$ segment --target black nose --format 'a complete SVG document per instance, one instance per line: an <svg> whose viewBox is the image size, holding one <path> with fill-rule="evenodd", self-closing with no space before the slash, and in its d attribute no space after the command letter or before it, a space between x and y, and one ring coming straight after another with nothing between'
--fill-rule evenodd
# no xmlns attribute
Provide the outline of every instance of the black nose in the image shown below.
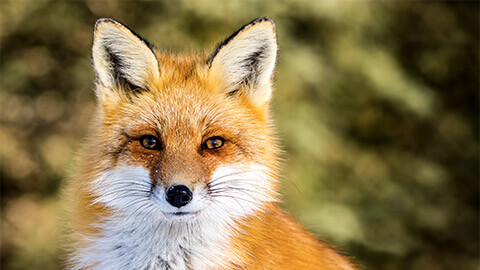
<svg viewBox="0 0 480 270"><path fill-rule="evenodd" d="M189 188L183 185L176 185L178 186L173 186L168 189L166 193L166 199L171 205L179 208L186 205L191 201L193 196L192 193Z"/></svg>

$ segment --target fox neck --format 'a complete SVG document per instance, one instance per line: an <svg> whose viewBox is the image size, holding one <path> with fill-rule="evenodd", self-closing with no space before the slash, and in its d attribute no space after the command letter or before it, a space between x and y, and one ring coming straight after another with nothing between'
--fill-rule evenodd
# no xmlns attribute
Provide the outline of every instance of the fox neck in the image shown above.
<svg viewBox="0 0 480 270"><path fill-rule="evenodd" d="M88 247L79 250L78 257L83 261L78 261L78 269L94 265L96 269L207 269L220 267L233 259L235 255L230 253L229 243L232 235L232 221L219 220L211 221L199 218L192 222L180 222L163 220L158 223L147 216L138 216L133 218L127 216L110 218L99 225L101 232L100 237L88 239Z"/></svg>

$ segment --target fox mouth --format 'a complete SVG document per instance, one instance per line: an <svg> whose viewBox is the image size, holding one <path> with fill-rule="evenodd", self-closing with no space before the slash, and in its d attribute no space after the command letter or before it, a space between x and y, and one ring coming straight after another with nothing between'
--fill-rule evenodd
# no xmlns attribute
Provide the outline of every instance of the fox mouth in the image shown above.
<svg viewBox="0 0 480 270"><path fill-rule="evenodd" d="M181 216L196 215L200 212L198 211L194 212L165 212L164 214L168 216L170 215L175 216Z"/></svg>
<svg viewBox="0 0 480 270"><path fill-rule="evenodd" d="M169 219L174 220L180 221L189 219L197 217L200 212L201 211L197 211L193 212L163 212L164 216Z"/></svg>

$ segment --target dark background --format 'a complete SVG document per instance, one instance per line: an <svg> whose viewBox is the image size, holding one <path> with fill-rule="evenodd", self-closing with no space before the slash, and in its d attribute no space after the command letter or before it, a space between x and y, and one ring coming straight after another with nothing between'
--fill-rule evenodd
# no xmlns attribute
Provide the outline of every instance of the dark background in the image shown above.
<svg viewBox="0 0 480 270"><path fill-rule="evenodd" d="M208 51L241 26L257 17L266 16L275 19L280 47L273 106L278 131L285 149L284 177L283 181L284 207L313 232L340 247L370 269L479 269L479 3L450 2L262 1L166 1L162 2L56 1L1 1L0 5L1 69L0 113L1 203L1 269L59 269L62 264L63 201L59 194L73 162L73 157L86 133L94 104L93 83L94 73L90 65L90 49L94 22L101 17L112 17L126 24L160 48L179 52Z"/></svg>

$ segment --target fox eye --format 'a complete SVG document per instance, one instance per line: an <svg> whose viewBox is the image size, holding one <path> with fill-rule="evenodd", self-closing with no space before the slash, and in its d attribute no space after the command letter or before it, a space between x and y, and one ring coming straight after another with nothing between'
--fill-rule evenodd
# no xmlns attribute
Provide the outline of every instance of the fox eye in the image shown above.
<svg viewBox="0 0 480 270"><path fill-rule="evenodd" d="M222 138L217 136L209 138L204 142L203 147L210 150L217 149L223 146L225 142L226 141Z"/></svg>
<svg viewBox="0 0 480 270"><path fill-rule="evenodd" d="M140 138L140 143L144 148L149 149L157 149L160 147L160 143L158 139L156 137L149 135L147 135Z"/></svg>

